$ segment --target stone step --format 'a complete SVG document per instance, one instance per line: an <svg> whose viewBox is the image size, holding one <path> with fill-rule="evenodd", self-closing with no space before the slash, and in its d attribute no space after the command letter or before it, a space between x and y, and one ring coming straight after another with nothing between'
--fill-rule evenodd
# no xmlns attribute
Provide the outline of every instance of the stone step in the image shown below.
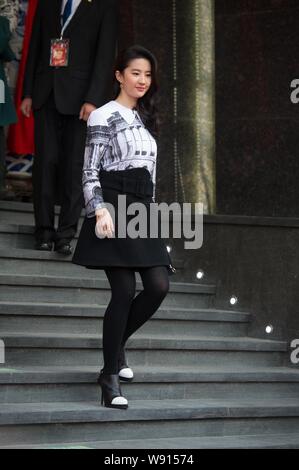
<svg viewBox="0 0 299 470"><path fill-rule="evenodd" d="M188 337L184 338L172 336L158 335L153 336L137 334L129 339L126 345L128 356L132 366L139 365L159 366L164 364L182 366L187 366L198 364L203 366L219 364L226 365L244 365L275 366L284 364L287 348L286 342L255 339L256 338L240 337L229 338L223 337ZM100 335L85 335L33 334L14 334L1 331L1 338L5 344L5 366L44 365L99 365L102 361L102 339Z"/></svg>
<svg viewBox="0 0 299 470"><path fill-rule="evenodd" d="M79 303L108 304L111 297L111 291L109 283L107 279L103 279L56 276L46 276L0 274L0 301L19 301L32 302ZM183 306L187 303L189 307L210 307L216 291L216 285L210 285L187 283L171 282L169 292L162 305L175 306ZM136 286L137 291L144 289L139 280Z"/></svg>
<svg viewBox="0 0 299 470"><path fill-rule="evenodd" d="M1 224L16 224L29 225L34 226L34 217L32 211L27 210L29 204L23 203L16 203L5 201L0 201L0 218ZM57 216L55 218L57 221ZM18 204L18 207L15 205Z"/></svg>
<svg viewBox="0 0 299 470"><path fill-rule="evenodd" d="M3 223L28 225L34 226L33 204L29 203L16 202L8 201L0 201L0 221L3 225ZM60 212L60 207L56 206L55 209L55 220L57 225L58 220L58 216ZM81 215L81 222L84 217L85 213L83 208Z"/></svg>
<svg viewBox="0 0 299 470"><path fill-rule="evenodd" d="M57 442L67 442L110 441L139 439L141 434L144 440L159 435L159 438L178 438L191 436L195 437L248 435L253 434L261 434L269 436L288 433L299 433L299 399L263 399L252 399L244 398L239 400L222 399L164 400L131 400L127 410L116 410L103 407L96 403L61 403L5 404L1 406L0 425L0 440L2 447L6 445L50 444Z"/></svg>
<svg viewBox="0 0 299 470"><path fill-rule="evenodd" d="M0 320L1 330L12 333L43 333L47 332L52 333L91 334L102 331L103 318L108 305L89 305L37 303L13 302L6 302L0 301ZM154 315L142 328L142 332L152 334L179 334L183 337L188 335L237 336L246 335L251 316L247 313L225 311L209 309L196 309L172 307L173 308L161 307Z"/></svg>
<svg viewBox="0 0 299 470"><path fill-rule="evenodd" d="M76 265L71 262L72 256L64 256L54 252L44 252L35 250L23 249L17 249L12 247L9 249L0 246L0 269L2 274L15 274L16 272L20 275L25 274L31 274L36 276L45 275L80 277L84 277L106 279L105 271L101 270L92 270ZM136 273L138 278L140 273Z"/></svg>
<svg viewBox="0 0 299 470"><path fill-rule="evenodd" d="M67 256L61 255L53 251L51 252L45 252L34 250L24 249L20 249L12 247L9 248L0 246L0 269L2 274L29 274L37 276L44 275L75 277L82 277L106 279L105 271L99 270L87 269L83 267L76 265L71 262L72 256ZM184 269L184 261L172 256L173 263L177 271L175 275L177 281L179 281L180 271ZM136 274L137 278L140 279L140 275L137 271ZM193 281L198 282L198 281L195 277Z"/></svg>
<svg viewBox="0 0 299 470"><path fill-rule="evenodd" d="M0 248L8 247L12 248L30 250L34 250L35 241L34 236L34 230L35 230L33 225L19 225L11 223L3 223L0 218ZM78 235L82 225L82 220L78 227L78 232L72 242L73 247L75 247L78 239Z"/></svg>
<svg viewBox="0 0 299 470"><path fill-rule="evenodd" d="M0 214L7 212L12 212L12 213L16 212L25 213L32 213L33 215L33 203L22 202L14 201L8 201L0 200ZM60 212L60 206L55 205L55 214L59 214ZM83 208L81 215L83 218L84 214L84 210Z"/></svg>
<svg viewBox="0 0 299 470"><path fill-rule="evenodd" d="M185 437L152 439L141 439L104 441L84 442L80 441L71 443L62 443L38 445L17 446L18 449L79 449L130 449L205 449L299 449L299 433L294 433L271 435L257 434L259 435L248 435L196 437ZM116 458L123 459L120 455L114 455L114 464L119 462ZM14 446L8 446L4 447L0 446L0 449L14 449ZM184 458L186 463L191 453ZM145 456L139 456L139 463ZM178 461L183 462L183 458L181 456ZM106 457L112 458L112 455Z"/></svg>
<svg viewBox="0 0 299 470"><path fill-rule="evenodd" d="M197 399L222 398L239 399L246 397L251 399L256 398L298 398L299 394L299 371L286 368L246 368L242 367L231 369L227 367L222 369L214 367L207 368L199 367L178 367L174 366L146 367L135 366L134 371L134 381L130 383L121 383L122 394L129 400ZM55 402L94 402L99 401L99 387L96 381L99 373L99 367L41 367L0 368L0 403L32 403Z"/></svg>

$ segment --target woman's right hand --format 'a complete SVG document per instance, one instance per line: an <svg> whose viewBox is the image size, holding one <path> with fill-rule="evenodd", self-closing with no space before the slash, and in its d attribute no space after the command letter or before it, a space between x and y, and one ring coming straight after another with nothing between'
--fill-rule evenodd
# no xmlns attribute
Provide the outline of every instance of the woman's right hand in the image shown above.
<svg viewBox="0 0 299 470"><path fill-rule="evenodd" d="M22 112L25 117L29 118L31 113L32 107L32 99L27 97L28 98L23 99L22 103L21 104L20 108Z"/></svg>
<svg viewBox="0 0 299 470"><path fill-rule="evenodd" d="M95 229L96 233L96 235L100 238L104 238L107 236L108 238L112 238L114 231L114 226L112 218L107 208L103 208L96 211L96 220L97 220Z"/></svg>

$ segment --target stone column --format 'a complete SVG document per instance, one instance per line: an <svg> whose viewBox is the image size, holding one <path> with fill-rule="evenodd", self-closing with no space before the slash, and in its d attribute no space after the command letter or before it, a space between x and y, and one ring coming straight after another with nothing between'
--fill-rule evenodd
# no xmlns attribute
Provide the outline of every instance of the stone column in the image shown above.
<svg viewBox="0 0 299 470"><path fill-rule="evenodd" d="M214 103L215 93L214 89L215 79L214 38L214 0L172 0L173 30L173 96L174 136L173 153L175 181L174 188L174 199L179 202L201 202L204 206L204 213L209 214L214 213L216 204L215 186L215 114Z"/></svg>
<svg viewBox="0 0 299 470"><path fill-rule="evenodd" d="M122 45L135 42L143 45L151 50L158 58L160 90L159 115L161 120L159 143L157 175L157 201L174 202L203 202L205 213L215 213L215 161L214 64L214 0L123 0L123 12L121 16L123 24Z"/></svg>

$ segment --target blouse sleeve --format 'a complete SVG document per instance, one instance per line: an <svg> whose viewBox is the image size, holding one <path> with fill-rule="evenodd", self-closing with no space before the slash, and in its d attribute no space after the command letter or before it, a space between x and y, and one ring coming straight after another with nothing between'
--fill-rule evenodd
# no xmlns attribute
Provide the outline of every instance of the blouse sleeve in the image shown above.
<svg viewBox="0 0 299 470"><path fill-rule="evenodd" d="M106 119L96 110L90 114L87 124L87 133L85 150L82 181L86 212L87 217L90 218L95 216L95 211L106 206L104 201L99 177L99 173L102 159L106 153L109 147L110 137L109 127Z"/></svg>
<svg viewBox="0 0 299 470"><path fill-rule="evenodd" d="M155 202L156 190L156 161L154 166L152 179L153 185L153 202Z"/></svg>

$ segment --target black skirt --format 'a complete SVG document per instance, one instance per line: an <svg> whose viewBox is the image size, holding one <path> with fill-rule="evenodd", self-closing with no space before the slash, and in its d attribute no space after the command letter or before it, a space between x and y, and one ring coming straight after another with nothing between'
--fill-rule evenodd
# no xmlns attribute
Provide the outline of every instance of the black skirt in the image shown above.
<svg viewBox="0 0 299 470"><path fill-rule="evenodd" d="M174 275L176 270L173 265L164 240L161 236L161 228L158 222L158 238L149 237L150 225L150 219L149 215L153 192L153 185L149 171L145 168L135 168L126 170L108 172L101 169L99 176L103 193L104 201L113 205L115 212L114 226L115 230L114 238L98 238L95 233L96 217L85 217L74 254L72 262L90 269L103 269L110 267L128 267L136 271L140 268L166 265L169 275ZM127 235L125 239L117 237L118 231L118 197L121 193L126 195L126 208L132 203L136 202L140 203L145 207L147 216L147 227L146 238L132 238ZM126 210L125 220L127 225L136 215L128 215Z"/></svg>

